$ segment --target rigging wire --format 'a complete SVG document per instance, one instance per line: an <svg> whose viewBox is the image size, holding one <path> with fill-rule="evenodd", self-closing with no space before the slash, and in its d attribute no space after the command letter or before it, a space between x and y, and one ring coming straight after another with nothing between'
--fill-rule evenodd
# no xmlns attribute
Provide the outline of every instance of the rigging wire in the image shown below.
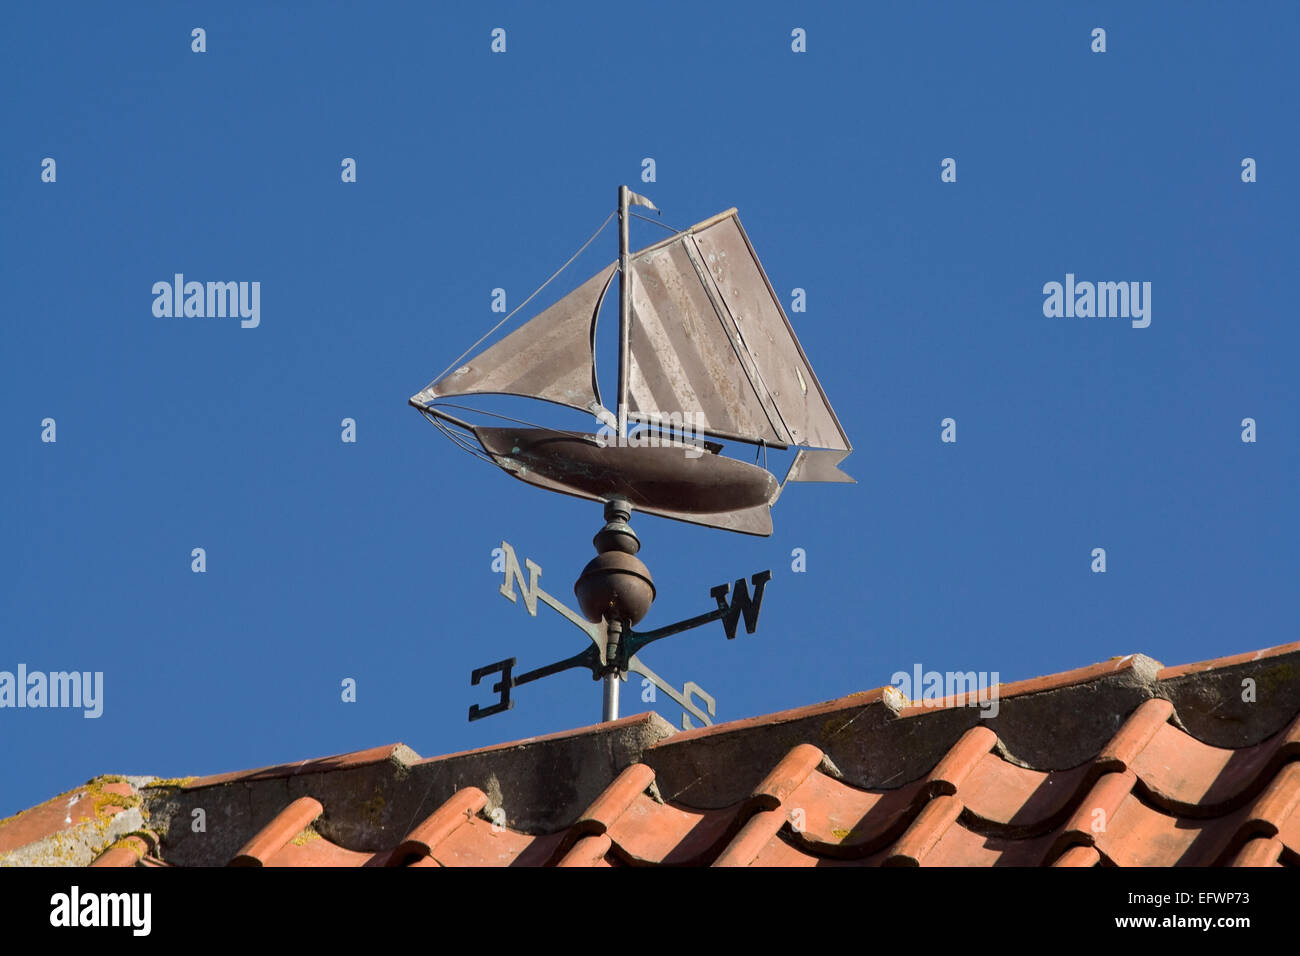
<svg viewBox="0 0 1300 956"><path fill-rule="evenodd" d="M629 214L633 217L658 226L675 234L684 231L684 230L671 226L658 219L654 219L629 210Z"/></svg>
<svg viewBox="0 0 1300 956"><path fill-rule="evenodd" d="M432 416L425 414L424 417L432 424L452 443L474 457L492 464L497 463L481 451L473 447L461 436L451 430L445 425Z"/></svg>
<svg viewBox="0 0 1300 956"><path fill-rule="evenodd" d="M610 214L585 243L554 273L524 300L459 356L427 385L426 389L439 380L455 367L468 355L541 292L584 252L595 240L617 214L617 210Z"/></svg>
<svg viewBox="0 0 1300 956"><path fill-rule="evenodd" d="M489 411L471 406L447 402L439 402L429 407L443 408L448 407L460 409L482 415L488 416L528 427L542 429L570 435L577 437L588 437L589 433L581 432L568 429L555 428Z"/></svg>

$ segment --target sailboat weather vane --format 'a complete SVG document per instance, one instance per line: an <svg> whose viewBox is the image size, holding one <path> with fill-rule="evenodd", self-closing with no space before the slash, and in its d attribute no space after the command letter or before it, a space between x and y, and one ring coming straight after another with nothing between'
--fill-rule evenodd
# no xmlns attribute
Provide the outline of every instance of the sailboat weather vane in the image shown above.
<svg viewBox="0 0 1300 956"><path fill-rule="evenodd" d="M633 253L629 247L630 206L656 207L624 186L618 189L619 259L508 335L447 371L408 401L457 445L535 487L604 503L605 524L592 540L597 552L574 584L581 617L540 588L541 567L526 560L527 581L512 548L503 541L503 595L513 602L517 583L531 615L540 599L587 633L592 646L553 664L517 675L513 657L472 671L471 685L489 679L496 704L470 706L471 721L513 708L513 688L579 666L604 682L603 720L618 718L619 681L637 672L682 706L684 727L693 715L706 725L716 713L715 700L690 680L679 690L655 674L638 656L653 641L717 620L731 639L742 616L748 633L754 632L769 571L709 589L717 607L692 618L648 631L635 631L657 595L649 570L637 556L641 544L629 524L633 511L761 537L772 534L770 510L787 482L854 481L836 468L852 447L824 393L733 208ZM507 425L479 426L446 410L466 408L446 399L498 393L555 403L590 413L601 426L595 434L547 428L488 413ZM613 413L601 401L595 358L596 321L615 274L619 281L618 396ZM764 451L798 449L781 483L765 467L721 455L723 445L700 437L751 444Z"/></svg>

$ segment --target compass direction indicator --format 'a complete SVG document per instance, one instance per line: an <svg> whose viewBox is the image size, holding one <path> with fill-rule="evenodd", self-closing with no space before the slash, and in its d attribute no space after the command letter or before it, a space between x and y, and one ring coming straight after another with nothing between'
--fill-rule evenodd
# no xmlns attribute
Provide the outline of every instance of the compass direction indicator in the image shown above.
<svg viewBox="0 0 1300 956"><path fill-rule="evenodd" d="M627 522L631 513L625 499L613 498L605 505L606 524L593 540L599 554L584 570L574 588L586 620L540 587L541 567L526 559L527 580L512 547L503 541L504 579L499 592L514 603L518 600L514 587L519 586L527 612L534 617L539 602L554 609L589 636L591 646L568 658L517 675L514 671L518 659L510 658L472 670L471 685L476 686L495 673L501 677L489 687L499 700L490 706L470 705L470 722L513 709L512 689L570 669L586 668L594 679L606 679L606 720L617 718L617 689L611 702L609 688L636 672L677 703L683 709L682 726L689 730L692 716L708 726L716 714L716 700L693 681L687 681L679 691L641 661L638 653L651 643L720 620L727 639L734 639L742 617L748 635L756 631L764 590L772 574L767 570L754 574L748 583L743 579L713 587L709 592L717 606L704 614L651 630L638 631L632 626L643 618L655 596L648 570L635 556L640 544Z"/></svg>
<svg viewBox="0 0 1300 956"><path fill-rule="evenodd" d="M603 683L605 720L617 718L620 683L638 673L683 709L683 727L712 723L717 701L692 680L676 688L643 663L640 653L658 640L719 620L728 639L734 638L741 620L753 634L770 571L710 589L716 608L681 622L637 632L657 593L628 522L633 511L747 535L772 535L771 509L788 483L854 481L836 467L853 449L733 208L634 252L629 245L629 218L642 218L631 207L657 208L647 199L620 185L617 208L564 266L514 310L524 307L579 256L617 215L619 231L619 259L486 348L481 346L513 311L408 402L460 448L534 487L603 503L606 523L593 540L597 553L576 581L577 612L540 589L540 567L526 559L522 568L508 543L502 594L514 603L518 585L530 616L540 600L585 632L592 645L568 658L517 675L515 657L474 669L470 684L489 686L497 702L469 707L470 721L512 709L514 688L567 670L582 667ZM602 426L596 433L551 428L448 401L493 393L562 406L589 414ZM595 361L598 318L616 274L619 300L617 393L613 411L604 405ZM766 469L768 451L795 451L783 481ZM754 464L722 455L723 442L739 442L756 448ZM460 417L465 410L498 420L490 427Z"/></svg>

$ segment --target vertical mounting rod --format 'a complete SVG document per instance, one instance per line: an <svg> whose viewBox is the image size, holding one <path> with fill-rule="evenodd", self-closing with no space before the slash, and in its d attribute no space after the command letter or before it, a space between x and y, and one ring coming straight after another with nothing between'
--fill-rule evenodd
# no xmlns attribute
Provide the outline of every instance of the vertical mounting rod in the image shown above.
<svg viewBox="0 0 1300 956"><path fill-rule="evenodd" d="M619 253L619 350L617 418L619 438L625 438L627 434L627 417L630 353L630 306L631 286L629 273L629 191L625 185L620 185L618 191Z"/></svg>

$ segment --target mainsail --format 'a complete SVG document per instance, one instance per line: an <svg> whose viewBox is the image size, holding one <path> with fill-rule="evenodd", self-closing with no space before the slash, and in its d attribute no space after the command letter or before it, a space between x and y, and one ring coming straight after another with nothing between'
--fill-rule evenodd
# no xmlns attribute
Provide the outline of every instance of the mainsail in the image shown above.
<svg viewBox="0 0 1300 956"><path fill-rule="evenodd" d="M779 446L800 446L846 452L852 448L820 385L739 220L734 208L632 255L630 267L633 278L629 400L636 420L651 421L691 412L704 415L703 431L716 437Z"/></svg>

